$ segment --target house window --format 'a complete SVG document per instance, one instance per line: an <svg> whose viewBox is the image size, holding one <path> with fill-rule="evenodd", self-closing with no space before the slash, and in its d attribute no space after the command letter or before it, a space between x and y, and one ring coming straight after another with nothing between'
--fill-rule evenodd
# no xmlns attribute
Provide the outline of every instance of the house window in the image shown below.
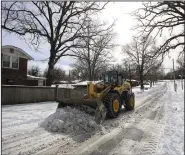
<svg viewBox="0 0 185 155"><path fill-rule="evenodd" d="M3 55L3 67L10 68L10 56L6 55Z"/></svg>
<svg viewBox="0 0 185 155"><path fill-rule="evenodd" d="M14 53L14 49L10 49L10 53Z"/></svg>
<svg viewBox="0 0 185 155"><path fill-rule="evenodd" d="M2 63L3 68L9 68L18 69L19 65L19 58L17 57L6 55L3 54L3 62L2 60L3 65Z"/></svg>
<svg viewBox="0 0 185 155"><path fill-rule="evenodd" d="M17 69L18 67L18 59L19 61L18 57L12 57L12 68Z"/></svg>

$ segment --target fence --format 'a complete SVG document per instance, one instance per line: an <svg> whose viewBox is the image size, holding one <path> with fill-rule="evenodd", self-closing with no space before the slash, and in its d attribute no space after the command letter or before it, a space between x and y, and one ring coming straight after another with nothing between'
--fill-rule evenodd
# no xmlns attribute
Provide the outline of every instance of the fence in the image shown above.
<svg viewBox="0 0 185 155"><path fill-rule="evenodd" d="M2 94L1 99L2 105L18 104L25 103L46 102L44 101L54 101L57 99L61 100L63 98L82 98L85 92L84 90L76 90L63 88L51 87L47 87L29 86L17 86L13 85L9 86L2 85L2 90L1 88Z"/></svg>

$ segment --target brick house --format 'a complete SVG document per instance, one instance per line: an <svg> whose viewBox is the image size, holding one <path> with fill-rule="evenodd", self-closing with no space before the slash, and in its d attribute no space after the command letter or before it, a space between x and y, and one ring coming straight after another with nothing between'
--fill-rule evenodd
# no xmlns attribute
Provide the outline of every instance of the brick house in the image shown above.
<svg viewBox="0 0 185 155"><path fill-rule="evenodd" d="M4 45L6 46L2 46L1 51L2 49L1 56L2 61L1 72L1 79L2 85L25 85L32 86L36 86L40 85L38 83L40 82L39 79L31 79L27 77L27 70L28 62L29 60L33 60L33 58L23 50L17 47L10 45ZM43 78L40 79L43 80Z"/></svg>

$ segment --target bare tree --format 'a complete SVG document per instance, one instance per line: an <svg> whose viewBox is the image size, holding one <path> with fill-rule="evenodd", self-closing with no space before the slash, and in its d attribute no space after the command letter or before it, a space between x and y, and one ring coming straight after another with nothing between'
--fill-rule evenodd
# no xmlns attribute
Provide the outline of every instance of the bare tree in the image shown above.
<svg viewBox="0 0 185 155"><path fill-rule="evenodd" d="M32 65L32 66L28 68L28 74L34 76L40 76L40 70L39 66L35 65Z"/></svg>
<svg viewBox="0 0 185 155"><path fill-rule="evenodd" d="M126 58L125 57L122 61L122 66L123 70L122 73L124 78L127 79L131 79L129 78L134 79L138 79L138 77L136 73L137 73L137 65L128 59Z"/></svg>
<svg viewBox="0 0 185 155"><path fill-rule="evenodd" d="M163 79L164 71L163 67L161 66L163 65L158 65L157 61L156 64L155 63L153 67L151 67L151 68L147 74L145 75L145 79L150 81L150 86L151 88L153 84L154 86L155 81L156 82L158 81L156 80Z"/></svg>
<svg viewBox="0 0 185 155"><path fill-rule="evenodd" d="M83 37L80 32L83 26L84 22L88 16L96 13L103 9L105 5L101 5L97 2L83 2L65 1L61 2L57 1L45 1L41 2L33 1L31 2L2 2L2 21L1 28L2 28L11 33L14 33L23 38L32 46L37 49L41 43L46 42L50 45L50 54L48 64L47 81L47 85L51 85L52 83L53 70L55 65L61 57L70 55L69 51L73 48L77 47L76 39Z"/></svg>
<svg viewBox="0 0 185 155"><path fill-rule="evenodd" d="M134 12L134 16L136 17L138 21L138 25L134 28L140 31L138 36L143 36L141 35L146 34L148 35L153 34L154 38L158 36L161 36L166 29L169 33L169 37L165 38L164 37L164 42L160 47L158 51L156 51L156 54L160 53L162 50L162 54L169 52L172 49L176 49L177 47L181 47L185 49L184 47L185 43L184 37L185 37L184 29L185 21L185 2L183 1L165 1L161 2L147 2L143 3L143 8L139 9L138 10Z"/></svg>
<svg viewBox="0 0 185 155"><path fill-rule="evenodd" d="M101 74L102 71L108 63L112 56L110 50L115 46L113 42L114 36L115 38L115 33L113 33L113 29L114 23L109 26L106 28L104 23L89 20L88 22L87 20L86 26L82 33L88 37L80 38L78 43L82 46L79 48L77 48L72 52L77 56L74 68L75 66L79 68L84 72L87 73L88 79L88 80L93 81L91 80L97 79L98 73Z"/></svg>
<svg viewBox="0 0 185 155"><path fill-rule="evenodd" d="M59 67L54 67L53 72L53 83L60 83L60 81L63 81L67 79L66 72ZM44 77L47 77L47 73L48 69L45 69L44 73L43 74Z"/></svg>
<svg viewBox="0 0 185 155"><path fill-rule="evenodd" d="M80 60L81 61L76 61L73 65L72 63L73 70L72 74L76 76L74 77L79 77L75 79L82 80L89 80L89 76L88 78L89 72L87 64ZM95 68L94 73L94 77L93 75L94 79L92 80L99 80L101 75L102 75L102 73L107 71L108 69L109 71L109 64L107 63L101 63L103 64L99 64L98 67Z"/></svg>
<svg viewBox="0 0 185 155"><path fill-rule="evenodd" d="M157 60L160 58L158 54L157 57L154 53L158 50L155 45L155 42L152 37L142 37L139 39L133 38L133 42L130 45L128 44L124 46L123 45L122 51L127 55L130 62L133 63L134 66L137 66L138 74L139 72L139 77L141 85L141 89L145 88L144 87L143 84L144 76L150 71L153 66L157 66L161 65L163 58L162 60L161 58L159 62L155 61Z"/></svg>
<svg viewBox="0 0 185 155"><path fill-rule="evenodd" d="M81 70L75 69L73 68L70 73L71 73L71 80L79 80L80 78L80 73L79 75L80 71Z"/></svg>
<svg viewBox="0 0 185 155"><path fill-rule="evenodd" d="M127 66L122 65L125 63L125 60L123 64L111 64L108 68L108 70L119 71L117 72L121 73L124 78L124 79L128 79L129 77L129 71L127 70Z"/></svg>

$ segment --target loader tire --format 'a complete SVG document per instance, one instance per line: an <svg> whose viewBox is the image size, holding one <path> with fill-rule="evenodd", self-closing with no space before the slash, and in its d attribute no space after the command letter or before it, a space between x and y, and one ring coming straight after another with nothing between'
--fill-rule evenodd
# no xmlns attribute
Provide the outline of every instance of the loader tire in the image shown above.
<svg viewBox="0 0 185 155"><path fill-rule="evenodd" d="M135 97L134 93L130 93L132 94L129 94L125 100L125 109L128 111L134 110L135 106Z"/></svg>
<svg viewBox="0 0 185 155"><path fill-rule="evenodd" d="M121 101L119 96L115 93L111 93L107 94L107 95L104 100L105 105L107 109L107 117L110 118L114 118L118 117L121 107Z"/></svg>

